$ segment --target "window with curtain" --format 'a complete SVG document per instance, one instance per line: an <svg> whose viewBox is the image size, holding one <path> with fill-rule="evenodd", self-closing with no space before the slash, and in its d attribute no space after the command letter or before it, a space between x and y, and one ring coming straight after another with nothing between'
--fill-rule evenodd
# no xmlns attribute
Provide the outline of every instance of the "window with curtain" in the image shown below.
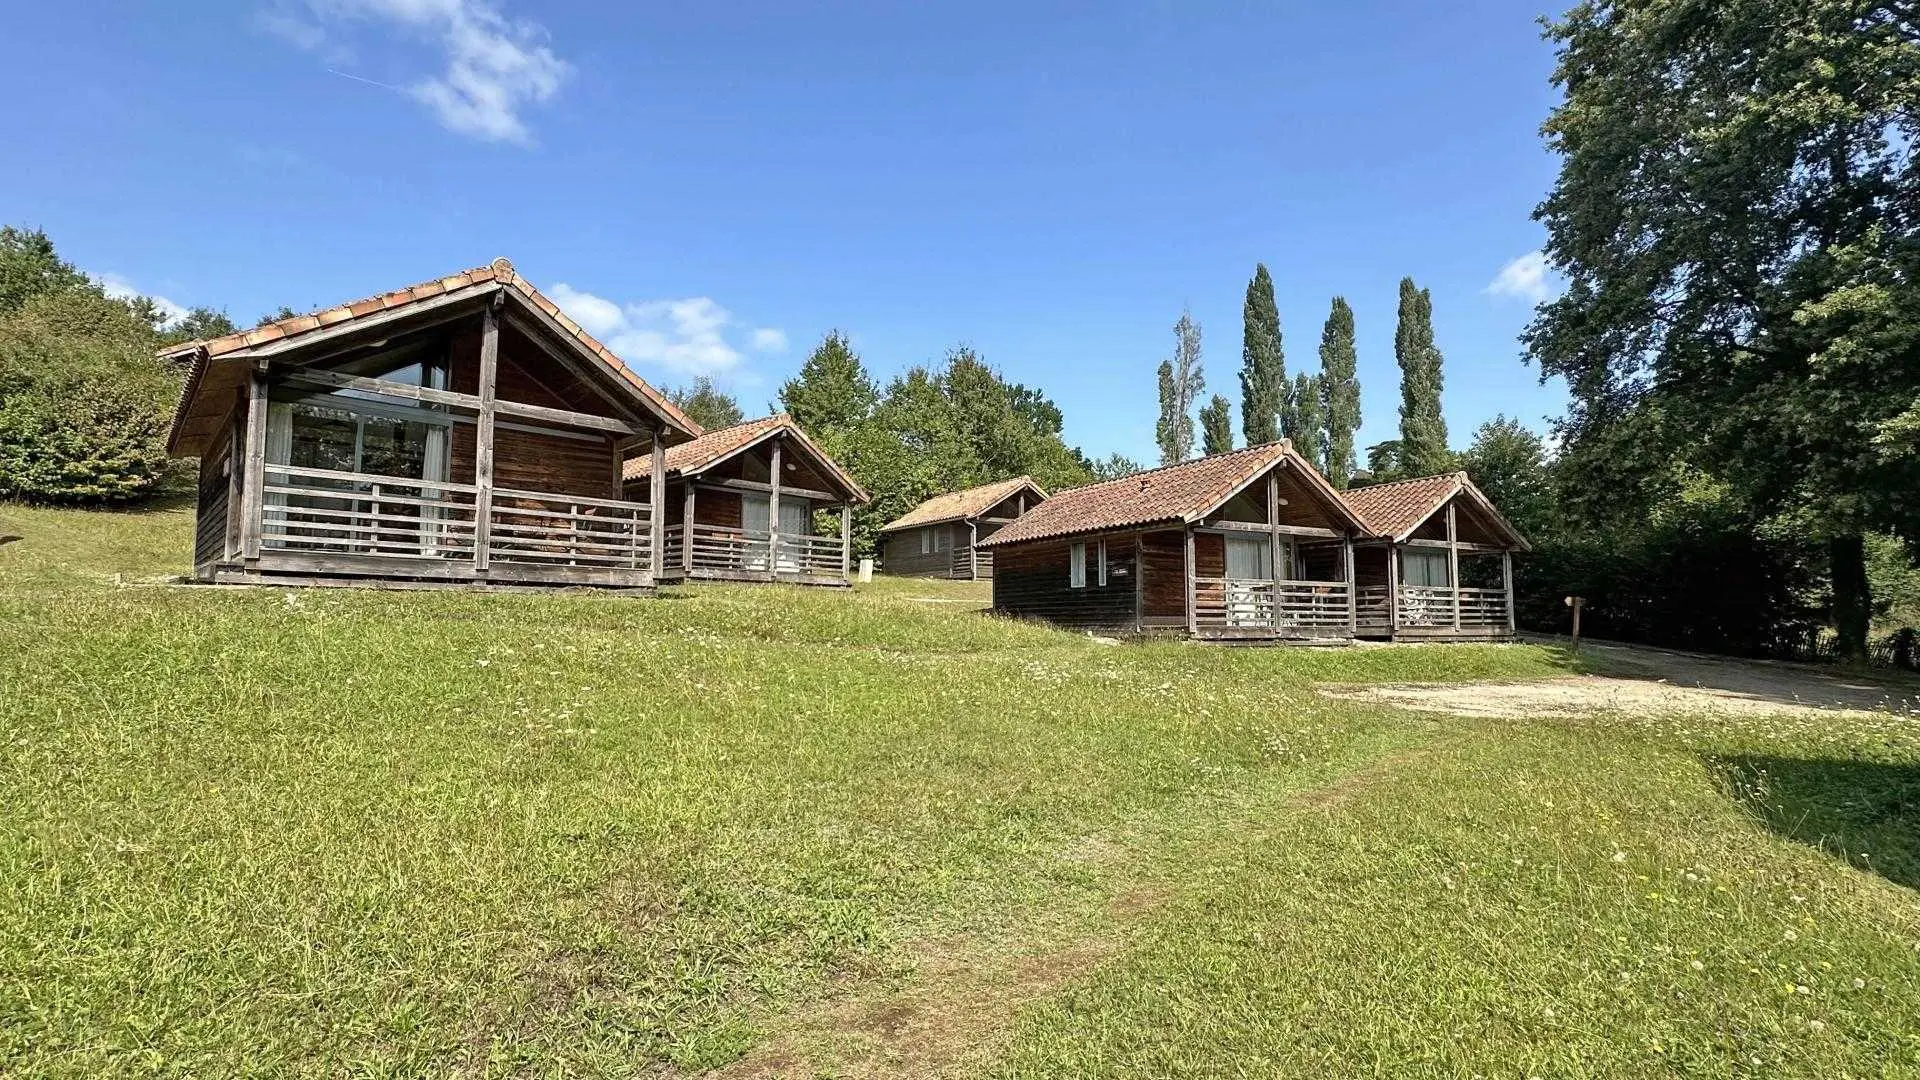
<svg viewBox="0 0 1920 1080"><path fill-rule="evenodd" d="M1401 583L1407 586L1440 588L1449 587L1447 553L1442 550L1419 548L1406 548L1401 551Z"/></svg>
<svg viewBox="0 0 1920 1080"><path fill-rule="evenodd" d="M1227 535L1226 540L1226 575L1229 579L1274 581L1271 541L1265 536Z"/></svg>
<svg viewBox="0 0 1920 1080"><path fill-rule="evenodd" d="M1083 543L1077 543L1070 546L1070 588L1078 589L1085 588L1087 583L1087 545Z"/></svg>

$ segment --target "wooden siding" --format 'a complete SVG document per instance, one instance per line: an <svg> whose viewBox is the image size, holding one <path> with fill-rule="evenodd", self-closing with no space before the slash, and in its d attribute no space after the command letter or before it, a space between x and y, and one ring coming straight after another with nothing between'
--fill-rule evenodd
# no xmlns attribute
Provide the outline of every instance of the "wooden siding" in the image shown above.
<svg viewBox="0 0 1920 1080"><path fill-rule="evenodd" d="M231 439L228 426L223 426L211 439L208 453L200 459L196 503L196 521L194 555L196 574L225 558L233 508L230 497L231 485L226 466L230 457Z"/></svg>
<svg viewBox="0 0 1920 1080"><path fill-rule="evenodd" d="M1184 619L1186 606L1185 587L1184 544L1182 531L1164 530L1146 534L1141 539L1144 549L1142 614L1148 617Z"/></svg>
<svg viewBox="0 0 1920 1080"><path fill-rule="evenodd" d="M520 431L529 424L503 419L495 423L494 482L497 487L601 498L623 498L612 463L613 440L583 433ZM544 358L536 344L510 327L502 329L496 393L503 400L600 415L614 415L606 403L575 377L554 363L543 363L541 375L532 374L527 364ZM478 393L480 331L477 327L463 327L451 336L449 389L462 393ZM475 476L477 430L471 422L456 422L451 434L449 480L470 484Z"/></svg>
<svg viewBox="0 0 1920 1080"><path fill-rule="evenodd" d="M1134 536L1107 537L1107 585L1099 585L1098 540L1088 540L1086 587L1070 587L1070 541L1043 541L994 549L993 609L1014 616L1040 618L1065 626L1092 629L1125 629L1135 626L1135 589Z"/></svg>
<svg viewBox="0 0 1920 1080"><path fill-rule="evenodd" d="M959 576L954 574L955 551L965 551L969 537L965 522L949 522L920 528L908 529L886 535L881 546L882 571L888 575L949 578ZM921 534L926 530L944 531L949 540L949 548L921 554Z"/></svg>

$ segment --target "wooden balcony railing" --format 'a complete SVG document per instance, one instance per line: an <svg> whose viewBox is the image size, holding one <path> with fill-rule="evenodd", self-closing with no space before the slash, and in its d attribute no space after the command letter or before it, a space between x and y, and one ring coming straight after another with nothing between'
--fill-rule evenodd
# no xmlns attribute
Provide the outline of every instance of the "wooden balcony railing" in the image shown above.
<svg viewBox="0 0 1920 1080"><path fill-rule="evenodd" d="M269 549L394 558L473 559L475 545L476 489L473 485L271 464L264 466L261 541ZM496 487L489 519L488 561L648 571L651 567L650 508L645 504Z"/></svg>
<svg viewBox="0 0 1920 1080"><path fill-rule="evenodd" d="M1319 636L1343 636L1349 632L1349 585L1338 581L1275 581L1255 579L1199 578L1195 580L1196 623L1201 627L1249 630L1271 630Z"/></svg>
<svg viewBox="0 0 1920 1080"><path fill-rule="evenodd" d="M1397 623L1400 628L1441 628L1455 626L1454 613L1457 595L1460 626L1464 628L1505 628L1508 624L1508 601L1504 589L1496 588L1401 586L1399 595Z"/></svg>
<svg viewBox="0 0 1920 1080"><path fill-rule="evenodd" d="M693 527L691 570L696 574L702 571L748 574L774 573L844 578L843 542L839 536L800 535L779 537L778 558L774 559L769 536L736 528L695 523ZM666 566L669 571L686 570L686 524L668 526Z"/></svg>

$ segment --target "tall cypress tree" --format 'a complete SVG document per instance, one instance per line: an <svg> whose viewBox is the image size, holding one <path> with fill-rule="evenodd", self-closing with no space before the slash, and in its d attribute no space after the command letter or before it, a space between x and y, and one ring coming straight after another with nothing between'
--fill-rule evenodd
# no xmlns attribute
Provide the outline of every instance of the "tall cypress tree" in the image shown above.
<svg viewBox="0 0 1920 1080"><path fill-rule="evenodd" d="M1279 320L1271 276L1262 262L1247 286L1243 311L1243 361L1240 375L1243 436L1249 446L1270 442L1280 437L1280 419L1285 406L1287 386Z"/></svg>
<svg viewBox="0 0 1920 1080"><path fill-rule="evenodd" d="M1353 310L1344 298L1335 296L1324 328L1319 351L1322 368L1322 398L1327 436L1325 470L1329 479L1337 489L1345 489L1358 466L1355 439L1361 416Z"/></svg>
<svg viewBox="0 0 1920 1080"><path fill-rule="evenodd" d="M1233 449L1234 440L1230 401L1222 395L1215 394L1209 404L1200 411L1200 418L1204 454L1211 455L1229 452Z"/></svg>
<svg viewBox="0 0 1920 1080"><path fill-rule="evenodd" d="M1398 318L1395 342L1396 359L1401 370L1400 447L1402 473L1412 476L1443 472L1453 467L1452 455L1448 452L1446 424L1441 411L1442 357L1434 342L1430 291L1417 288L1409 276L1400 283Z"/></svg>
<svg viewBox="0 0 1920 1080"><path fill-rule="evenodd" d="M1322 406L1322 377L1302 372L1295 376L1290 396L1291 404L1290 412L1296 424L1296 431L1287 436L1292 442L1296 451L1318 470L1325 472L1326 450L1326 428Z"/></svg>

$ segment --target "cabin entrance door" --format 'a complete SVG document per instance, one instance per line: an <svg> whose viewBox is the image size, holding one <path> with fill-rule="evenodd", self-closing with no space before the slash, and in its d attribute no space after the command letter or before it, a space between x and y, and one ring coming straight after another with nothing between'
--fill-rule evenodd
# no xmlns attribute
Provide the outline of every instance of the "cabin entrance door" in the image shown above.
<svg viewBox="0 0 1920 1080"><path fill-rule="evenodd" d="M1227 624L1232 627L1255 628L1273 626L1275 614L1275 585L1271 543L1267 536L1229 533L1225 537L1225 592Z"/></svg>

